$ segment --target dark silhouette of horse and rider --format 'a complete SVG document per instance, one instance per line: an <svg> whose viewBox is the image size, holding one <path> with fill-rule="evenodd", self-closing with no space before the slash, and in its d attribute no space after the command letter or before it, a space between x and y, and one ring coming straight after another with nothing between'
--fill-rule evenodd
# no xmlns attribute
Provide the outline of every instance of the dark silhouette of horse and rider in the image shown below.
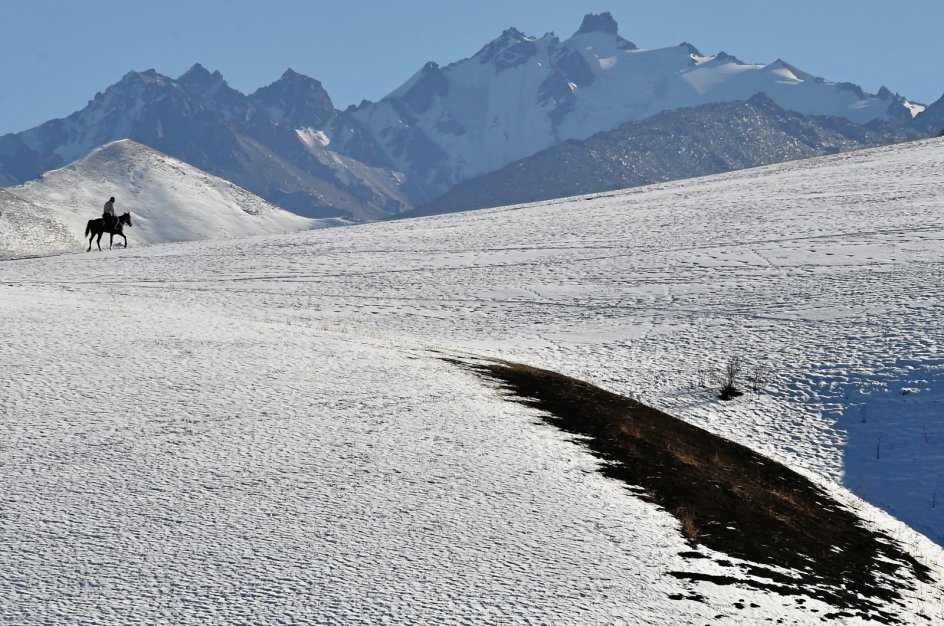
<svg viewBox="0 0 944 626"><path fill-rule="evenodd" d="M123 225L132 226L130 211L116 217L114 207L115 198L111 197L105 204L102 218L89 220L84 234L89 237L89 246L87 251L91 251L92 241L97 236L97 243L99 251L102 251L100 241L103 234L107 233L110 235L109 244L111 250L114 236L118 235L122 237L124 241L124 248L128 246L127 239L123 232Z"/></svg>

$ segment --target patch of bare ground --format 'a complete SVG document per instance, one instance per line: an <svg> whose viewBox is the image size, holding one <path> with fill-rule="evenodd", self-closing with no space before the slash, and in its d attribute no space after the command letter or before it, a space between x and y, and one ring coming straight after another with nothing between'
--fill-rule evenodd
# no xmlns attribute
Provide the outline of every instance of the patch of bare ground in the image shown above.
<svg viewBox="0 0 944 626"><path fill-rule="evenodd" d="M632 492L676 516L688 541L757 565L743 571L749 577L709 576L697 573L669 572L678 579L750 586L786 595L814 597L837 608L832 617L857 616L883 623L900 623L892 610L903 601L898 589L912 586L914 578L929 581L930 570L886 535L867 528L860 518L802 475L747 448L640 403L554 372L503 361L469 362L446 359L500 383L515 401L541 410L545 421L580 438L595 456L605 461L599 471L634 487ZM769 567L789 569L797 575L788 576Z"/></svg>

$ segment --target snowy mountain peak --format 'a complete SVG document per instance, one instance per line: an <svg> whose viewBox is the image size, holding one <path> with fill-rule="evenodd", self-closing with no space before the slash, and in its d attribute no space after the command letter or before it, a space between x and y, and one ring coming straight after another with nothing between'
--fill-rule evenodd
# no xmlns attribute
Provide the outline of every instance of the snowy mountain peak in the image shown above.
<svg viewBox="0 0 944 626"><path fill-rule="evenodd" d="M249 97L253 98L261 92L275 90L288 93L305 94L313 92L323 92L327 94L321 82L313 78L289 68L283 73L279 79L268 85L259 89Z"/></svg>
<svg viewBox="0 0 944 626"><path fill-rule="evenodd" d="M430 74L439 70L439 65L433 61L429 61L423 65L423 67L413 75L399 87L383 98L382 101L401 98L412 90L416 84L424 80ZM357 108L368 108L374 104L367 100L363 100Z"/></svg>
<svg viewBox="0 0 944 626"><path fill-rule="evenodd" d="M180 83L187 86L196 85L211 85L216 83L223 82L222 74L217 70L212 73L199 63L196 63L176 80Z"/></svg>
<svg viewBox="0 0 944 626"><path fill-rule="evenodd" d="M685 49L689 55L700 57L704 56L695 46L687 42L681 42L678 47Z"/></svg>
<svg viewBox="0 0 944 626"><path fill-rule="evenodd" d="M723 51L714 56L714 61L721 63L732 63L738 65L744 65L744 62L735 56L727 53Z"/></svg>
<svg viewBox="0 0 944 626"><path fill-rule="evenodd" d="M499 72L519 65L536 54L536 38L528 36L516 28L512 27L507 29L497 38L485 46L472 57L484 65L493 63Z"/></svg>
<svg viewBox="0 0 944 626"><path fill-rule="evenodd" d="M501 33L501 35L484 47L478 54L512 46L520 43L531 42L536 38L527 35L515 27L509 27Z"/></svg>
<svg viewBox="0 0 944 626"><path fill-rule="evenodd" d="M532 39L534 37L530 37L518 29L514 27L509 27L504 31L500 37L500 39L508 39L516 41L522 41Z"/></svg>
<svg viewBox="0 0 944 626"><path fill-rule="evenodd" d="M245 96L239 92L231 88L218 70L211 72L198 63L178 78L176 82L184 92L206 104L213 103L214 108L239 108Z"/></svg>
<svg viewBox="0 0 944 626"><path fill-rule="evenodd" d="M287 68L280 78L281 81L290 82L307 82L311 81L320 85L320 82L303 74L297 72L291 68Z"/></svg>
<svg viewBox="0 0 944 626"><path fill-rule="evenodd" d="M76 163L75 168L80 164L84 167L93 167L97 165L124 159L133 159L150 152L157 152L141 144L129 139L124 139L111 142L93 150L85 157ZM56 170L42 175L45 177L50 175L55 176Z"/></svg>
<svg viewBox="0 0 944 626"><path fill-rule="evenodd" d="M276 123L285 123L295 128L308 127L321 127L335 112L334 105L320 81L299 73L287 68L280 79L254 92L249 98L254 104L264 109Z"/></svg>
<svg viewBox="0 0 944 626"><path fill-rule="evenodd" d="M401 98L416 113L426 112L432 105L437 96L444 96L448 90L448 83L437 63L429 62L419 72L418 78L409 89L402 93Z"/></svg>
<svg viewBox="0 0 944 626"><path fill-rule="evenodd" d="M122 77L122 81L140 81L153 80L154 78L161 77L161 75L157 73L154 68L141 71L133 70L129 71Z"/></svg>
<svg viewBox="0 0 944 626"><path fill-rule="evenodd" d="M618 35L618 25L616 21L609 12L605 12L598 14L588 14L584 17L581 25L575 35L593 32L602 32L614 35Z"/></svg>
<svg viewBox="0 0 944 626"><path fill-rule="evenodd" d="M291 68L288 68L277 81L269 85L269 87L276 85L290 86L306 90L324 90L322 83L316 79L301 73L297 72Z"/></svg>
<svg viewBox="0 0 944 626"><path fill-rule="evenodd" d="M618 32L618 25L609 13L606 12L598 15L592 14L585 16L580 28L564 45L576 48L590 48L598 50L632 51L637 49L636 45L620 36Z"/></svg>
<svg viewBox="0 0 944 626"><path fill-rule="evenodd" d="M128 87L133 87L151 84L163 85L167 83L168 79L153 69L141 71L130 71L125 74L119 82L109 88L110 89L117 86Z"/></svg>
<svg viewBox="0 0 944 626"><path fill-rule="evenodd" d="M765 71L778 72L792 74L795 79L800 81L815 80L814 76L801 70L782 59L778 58L778 59L764 68ZM865 99L865 95L863 92L860 97Z"/></svg>

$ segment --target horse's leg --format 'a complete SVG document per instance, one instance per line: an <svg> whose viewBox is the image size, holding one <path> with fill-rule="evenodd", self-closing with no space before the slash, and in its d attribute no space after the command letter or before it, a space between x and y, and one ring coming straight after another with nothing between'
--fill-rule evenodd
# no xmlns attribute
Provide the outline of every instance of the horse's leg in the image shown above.
<svg viewBox="0 0 944 626"><path fill-rule="evenodd" d="M124 242L124 248L126 248L128 247L128 243L126 237L123 233L117 233L123 238Z"/></svg>
<svg viewBox="0 0 944 626"><path fill-rule="evenodd" d="M96 243L98 247L98 250L101 251L100 241L104 233L103 232L99 232L97 238Z"/></svg>
<svg viewBox="0 0 944 626"><path fill-rule="evenodd" d="M92 243L95 235L92 233L89 238L89 245L87 251L91 251Z"/></svg>
<svg viewBox="0 0 944 626"><path fill-rule="evenodd" d="M108 234L110 235L109 244L109 249L112 249L113 239L114 234L115 233L111 232Z"/></svg>

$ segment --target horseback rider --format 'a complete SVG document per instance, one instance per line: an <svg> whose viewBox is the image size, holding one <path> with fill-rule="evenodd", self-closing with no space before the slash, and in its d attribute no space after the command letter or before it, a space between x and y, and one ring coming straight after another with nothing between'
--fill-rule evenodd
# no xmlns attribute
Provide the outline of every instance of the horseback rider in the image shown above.
<svg viewBox="0 0 944 626"><path fill-rule="evenodd" d="M103 216L105 226L110 230L114 229L117 221L114 207L115 197L111 197L104 205Z"/></svg>

